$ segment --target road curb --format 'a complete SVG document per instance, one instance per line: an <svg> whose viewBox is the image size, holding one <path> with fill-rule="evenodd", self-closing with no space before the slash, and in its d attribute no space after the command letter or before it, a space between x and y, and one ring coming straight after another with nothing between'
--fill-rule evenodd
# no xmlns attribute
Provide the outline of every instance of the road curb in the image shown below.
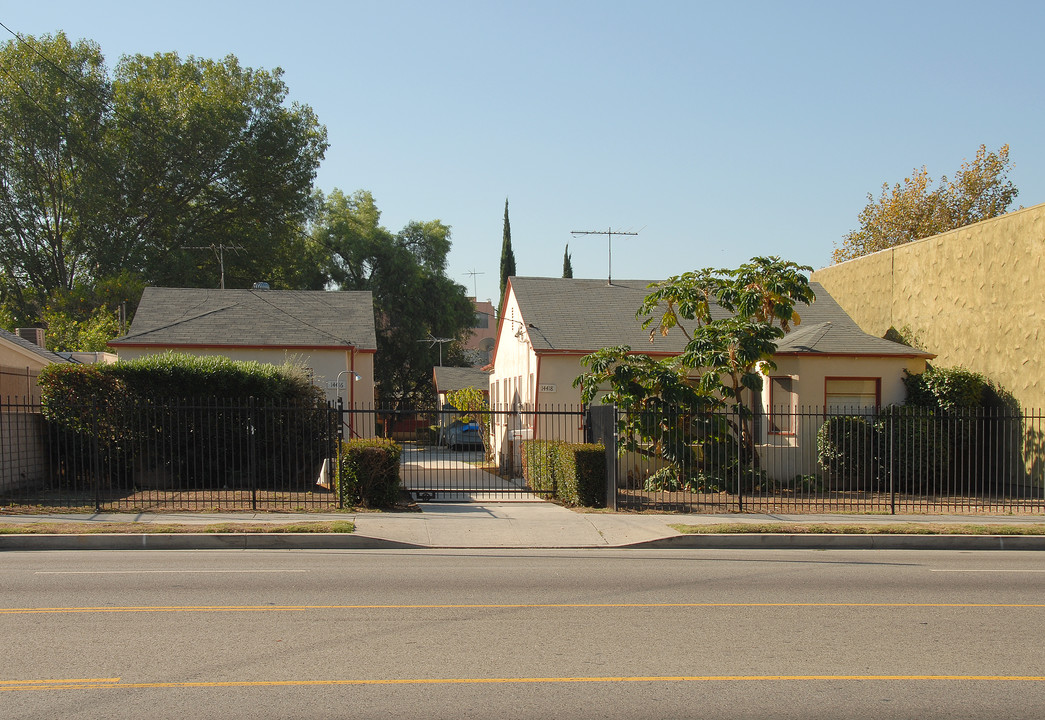
<svg viewBox="0 0 1045 720"><path fill-rule="evenodd" d="M753 534L700 534L678 535L638 542L614 545L498 546L461 546L423 545L353 534L335 533L190 533L167 534L145 533L141 534L20 534L0 535L0 551L77 550L279 550L462 549L725 549L882 550L935 550L984 551L1045 550L1045 536L979 535L791 534L775 533Z"/></svg>
<svg viewBox="0 0 1045 720"><path fill-rule="evenodd" d="M628 547L707 549L758 549L871 550L880 549L903 550L968 550L987 551L1010 550L1045 550L1045 536L1009 535L835 534L740 533L736 534L682 534L633 544Z"/></svg>
<svg viewBox="0 0 1045 720"><path fill-rule="evenodd" d="M9 550L192 550L227 549L235 550L266 549L418 549L424 546L396 541L343 533L188 533L167 534L155 533L132 534L20 534L0 535L0 551Z"/></svg>

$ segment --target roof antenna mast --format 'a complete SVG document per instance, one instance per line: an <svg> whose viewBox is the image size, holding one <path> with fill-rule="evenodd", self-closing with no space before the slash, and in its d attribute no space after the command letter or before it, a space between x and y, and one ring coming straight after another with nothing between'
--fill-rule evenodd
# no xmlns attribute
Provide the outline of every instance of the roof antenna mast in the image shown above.
<svg viewBox="0 0 1045 720"><path fill-rule="evenodd" d="M246 249L238 245L227 245L219 243L206 246L182 246L182 249L193 250L209 250L213 251L220 266L220 289L225 289L224 254L224 250L232 250L237 251Z"/></svg>
<svg viewBox="0 0 1045 720"><path fill-rule="evenodd" d="M607 285L612 287L612 250L611 246L612 236L616 235L629 236L637 236L639 232L617 231L608 228L606 231L571 231L572 236L585 235L607 235L608 261L608 274Z"/></svg>
<svg viewBox="0 0 1045 720"><path fill-rule="evenodd" d="M477 286L475 279L477 275L485 274L485 272L480 271L478 272L473 269L463 274L472 276L473 282L473 292L475 292L475 299L478 303Z"/></svg>

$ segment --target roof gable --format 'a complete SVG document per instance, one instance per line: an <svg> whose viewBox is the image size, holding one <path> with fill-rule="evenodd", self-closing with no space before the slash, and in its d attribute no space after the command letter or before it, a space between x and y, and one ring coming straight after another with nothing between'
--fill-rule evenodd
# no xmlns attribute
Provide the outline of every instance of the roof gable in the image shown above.
<svg viewBox="0 0 1045 720"><path fill-rule="evenodd" d="M111 342L113 346L149 345L174 347L183 346L298 347L353 347L364 350L377 350L372 295L369 291L325 291L231 290L150 287L145 290L128 334Z"/></svg>
<svg viewBox="0 0 1045 720"><path fill-rule="evenodd" d="M68 363L66 359L27 340L14 333L0 329L0 343L5 343L9 346L14 346L15 352L27 353L37 357L42 361L46 363Z"/></svg>

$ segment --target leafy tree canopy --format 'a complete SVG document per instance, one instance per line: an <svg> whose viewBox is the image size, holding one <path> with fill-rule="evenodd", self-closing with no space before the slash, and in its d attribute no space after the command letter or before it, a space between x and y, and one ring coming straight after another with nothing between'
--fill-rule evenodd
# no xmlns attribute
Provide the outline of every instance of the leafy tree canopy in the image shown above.
<svg viewBox="0 0 1045 720"><path fill-rule="evenodd" d="M322 287L318 249L301 230L313 210L312 183L327 146L325 130L309 107L288 102L280 71L245 69L232 55L220 61L166 54L124 56L110 74L98 44L88 41L71 42L63 33L38 38L24 37L0 45L0 98L0 298L19 323L35 321L53 296L127 272L150 284L193 287L216 286L220 271L214 253L189 250L185 246L227 247L226 284L241 287L262 279L287 287Z"/></svg>
<svg viewBox="0 0 1045 720"><path fill-rule="evenodd" d="M321 209L313 230L313 242L325 249L327 260L326 270L331 283L340 290L372 290L377 318L378 355L375 369L378 388L383 400L390 402L424 402L430 400L432 368L440 361L440 349L430 338L450 338L454 343L442 349L442 362L447 365L463 365L461 344L467 337L474 319L474 308L463 287L446 276L445 267L451 244L451 228L438 220L410 223L398 233L392 233L380 224L380 213L371 193L361 190L349 195L335 189L329 196L321 199Z"/></svg>
<svg viewBox="0 0 1045 720"><path fill-rule="evenodd" d="M833 253L833 262L840 262L961 227L1006 213L1019 192L1008 178L1010 163L1008 145L1004 145L996 152L988 152L985 145L981 145L973 162L965 161L952 180L943 175L935 188L925 166L913 171L911 176L891 187L884 183L877 202L869 192L868 203L859 216L860 227L846 234Z"/></svg>

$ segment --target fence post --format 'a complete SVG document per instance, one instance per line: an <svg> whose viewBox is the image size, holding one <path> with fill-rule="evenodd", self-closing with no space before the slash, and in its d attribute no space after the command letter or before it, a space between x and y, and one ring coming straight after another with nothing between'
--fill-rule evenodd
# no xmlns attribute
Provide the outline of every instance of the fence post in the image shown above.
<svg viewBox="0 0 1045 720"><path fill-rule="evenodd" d="M606 469L606 505L608 509L617 511L617 462L616 405L599 405L589 407L593 442L602 442L605 447Z"/></svg>
<svg viewBox="0 0 1045 720"><path fill-rule="evenodd" d="M888 440L889 444L887 472L888 472L890 491L890 502L891 514L896 515L896 483L895 460L895 429L894 424L896 420L896 412L890 412L888 416Z"/></svg>
<svg viewBox="0 0 1045 720"><path fill-rule="evenodd" d="M95 511L101 513L101 475L100 458L99 425L98 416L95 412L92 417L92 441L93 469L95 489Z"/></svg>
<svg viewBox="0 0 1045 720"><path fill-rule="evenodd" d="M743 497L743 483L744 463L742 462L744 449L743 430L743 419L739 403L735 403L731 410L735 417L737 449L737 500L738 512L744 512Z"/></svg>
<svg viewBox="0 0 1045 720"><path fill-rule="evenodd" d="M250 434L250 445L248 459L248 469L251 479L251 492L252 510L257 511L257 465L256 456L258 431L257 424L257 415L255 411L255 398L252 396L248 398L248 426Z"/></svg>
<svg viewBox="0 0 1045 720"><path fill-rule="evenodd" d="M339 486L340 456L342 444L344 437L344 400L338 395L336 406L336 423L334 457L332 459L332 467L328 479L332 490L335 494L338 509L342 509L344 505L342 495Z"/></svg>

